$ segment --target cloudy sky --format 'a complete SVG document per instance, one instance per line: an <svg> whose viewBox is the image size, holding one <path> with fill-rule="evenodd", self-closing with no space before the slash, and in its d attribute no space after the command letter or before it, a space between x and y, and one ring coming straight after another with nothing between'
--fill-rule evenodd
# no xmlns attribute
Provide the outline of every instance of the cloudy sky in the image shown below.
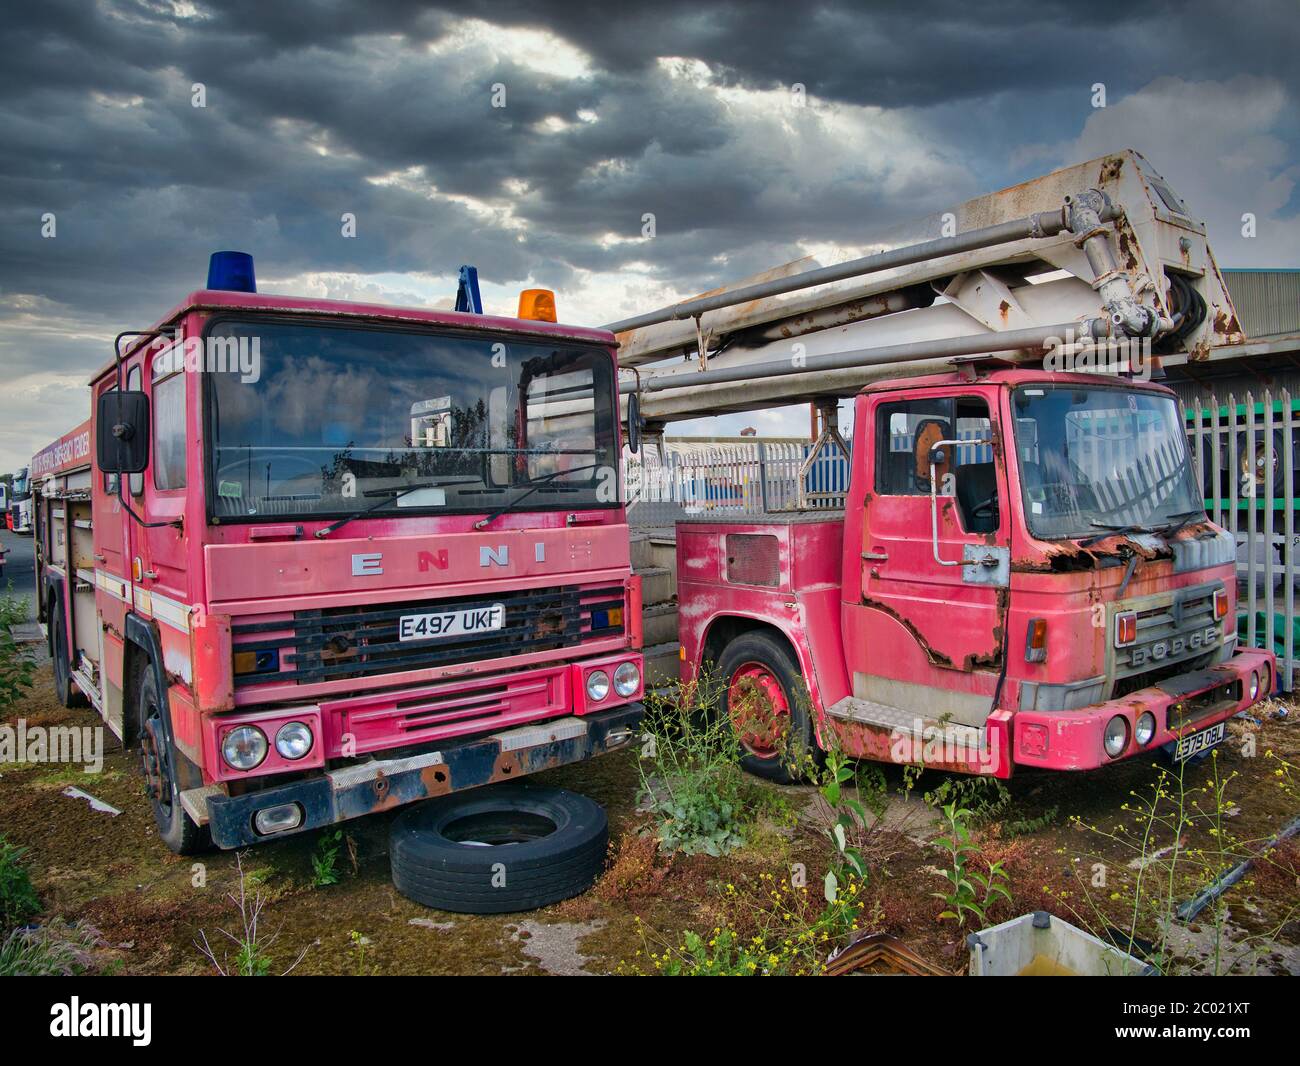
<svg viewBox="0 0 1300 1066"><path fill-rule="evenodd" d="M1222 266L1300 266L1296 181L1300 173L1300 15L1294 2L1080 4L1047 0L842 5L780 1L612 3L212 2L190 0L39 0L6 8L0 86L0 468L8 471L89 412L86 377L108 357L115 332L146 326L204 279L209 252L224 247L253 252L262 290L448 307L460 262L479 266L487 310L512 314L518 289L536 284L556 289L562 319L596 326L806 254L859 247L877 228L1121 147L1140 149L1208 226ZM733 432L747 422L767 433L805 429L805 415L776 412L692 424L697 431ZM1240 236L1244 211L1259 219L1255 238ZM356 237L341 234L344 213L356 216ZM645 214L655 215L655 237L641 236ZM806 107L792 107L793 87L804 86ZM1106 107L1094 107L1095 84L1105 85ZM43 217L53 214L56 235L43 236Z"/></svg>

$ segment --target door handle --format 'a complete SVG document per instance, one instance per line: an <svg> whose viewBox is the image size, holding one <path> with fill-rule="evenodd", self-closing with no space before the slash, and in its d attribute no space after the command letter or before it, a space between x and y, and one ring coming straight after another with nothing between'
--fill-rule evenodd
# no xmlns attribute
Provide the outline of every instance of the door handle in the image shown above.
<svg viewBox="0 0 1300 1066"><path fill-rule="evenodd" d="M862 560L880 562L888 561L888 554L884 552L869 552L865 551L861 553Z"/></svg>
<svg viewBox="0 0 1300 1066"><path fill-rule="evenodd" d="M92 554L93 560L99 562L106 562L106 556L101 553L95 552Z"/></svg>
<svg viewBox="0 0 1300 1066"><path fill-rule="evenodd" d="M146 570L143 575L144 578L148 580L156 580L158 576L157 572L152 570Z"/></svg>

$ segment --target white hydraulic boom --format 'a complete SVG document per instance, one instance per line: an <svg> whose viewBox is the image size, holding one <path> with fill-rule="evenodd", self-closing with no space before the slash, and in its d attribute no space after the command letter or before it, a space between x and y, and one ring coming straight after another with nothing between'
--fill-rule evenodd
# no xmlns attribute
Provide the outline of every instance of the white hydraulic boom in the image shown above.
<svg viewBox="0 0 1300 1066"><path fill-rule="evenodd" d="M976 357L1037 362L1049 351L1076 360L1111 350L1150 352L1167 365L1216 357L1245 341L1201 223L1137 151L1126 150L974 199L869 240L867 254L828 265L806 258L682 303L608 325L620 341L621 391L635 394L648 424L810 401L827 404L878 378L952 370L953 361Z"/></svg>

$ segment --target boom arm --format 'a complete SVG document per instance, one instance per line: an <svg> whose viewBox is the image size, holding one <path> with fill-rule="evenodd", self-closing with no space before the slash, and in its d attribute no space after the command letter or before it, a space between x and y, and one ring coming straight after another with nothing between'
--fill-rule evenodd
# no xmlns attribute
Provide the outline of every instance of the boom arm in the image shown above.
<svg viewBox="0 0 1300 1066"><path fill-rule="evenodd" d="M1207 241L1204 227L1138 153L1127 150L993 193L881 235L864 256L825 266L807 258L692 300L610 325L620 343L624 392L640 391L644 417L660 422L853 394L872 379L946 371L955 357L994 355L1019 361L1038 360L1049 346L1075 354L1119 339L1148 342L1166 363L1207 358L1212 349L1245 341Z"/></svg>

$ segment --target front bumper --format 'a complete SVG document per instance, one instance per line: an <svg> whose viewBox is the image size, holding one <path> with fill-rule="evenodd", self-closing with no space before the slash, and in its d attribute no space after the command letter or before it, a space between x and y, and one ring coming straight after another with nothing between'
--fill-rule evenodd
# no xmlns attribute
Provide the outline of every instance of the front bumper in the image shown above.
<svg viewBox="0 0 1300 1066"><path fill-rule="evenodd" d="M553 719L500 732L473 741L399 758L370 760L282 786L232 797L219 794L206 796L207 815L213 841L221 848L231 849L276 839L410 803L585 760L629 743L645 710L638 701L603 712ZM293 829L269 835L258 834L253 821L259 810L295 803L302 809L302 822Z"/></svg>
<svg viewBox="0 0 1300 1066"><path fill-rule="evenodd" d="M1176 676L1126 696L1075 711L1022 711L1013 716L1013 763L1056 770L1087 770L1153 751L1172 741L1230 718L1268 696L1275 676L1274 656L1268 651L1252 649L1239 652L1222 664ZM1119 756L1107 756L1103 744L1105 727L1116 714L1127 719L1129 744ZM1156 719L1156 733L1146 745L1138 745L1134 739L1136 718L1149 710ZM1252 672L1260 677L1259 691L1253 699L1249 693Z"/></svg>

